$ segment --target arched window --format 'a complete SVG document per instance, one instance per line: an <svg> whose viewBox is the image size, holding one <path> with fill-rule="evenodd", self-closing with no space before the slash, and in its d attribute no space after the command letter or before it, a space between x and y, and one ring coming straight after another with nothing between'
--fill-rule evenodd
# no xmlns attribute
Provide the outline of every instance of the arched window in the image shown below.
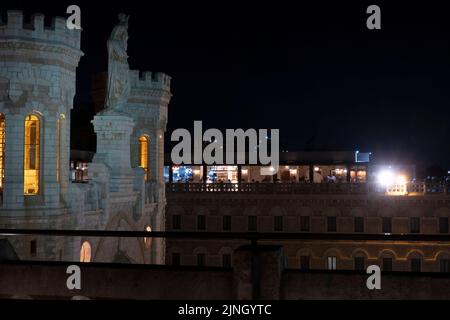
<svg viewBox="0 0 450 320"><path fill-rule="evenodd" d="M84 241L81 247L80 254L80 262L90 262L91 260L91 246L89 242L88 241Z"/></svg>
<svg viewBox="0 0 450 320"><path fill-rule="evenodd" d="M0 113L0 192L4 191L3 190L4 180L5 160L5 117L4 115Z"/></svg>
<svg viewBox="0 0 450 320"><path fill-rule="evenodd" d="M35 115L28 115L25 120L24 141L24 194L29 195L38 194L39 190L39 177L40 155L40 122L39 118Z"/></svg>
<svg viewBox="0 0 450 320"><path fill-rule="evenodd" d="M143 168L145 171L145 181L149 180L150 176L150 173L148 165L148 160L149 152L148 154L149 146L149 139L145 136L141 136L139 139L139 166Z"/></svg>

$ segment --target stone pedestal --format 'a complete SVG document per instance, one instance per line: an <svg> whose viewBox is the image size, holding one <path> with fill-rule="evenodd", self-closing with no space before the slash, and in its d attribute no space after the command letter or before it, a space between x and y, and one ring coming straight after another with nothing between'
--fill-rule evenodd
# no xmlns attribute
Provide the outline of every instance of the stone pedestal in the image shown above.
<svg viewBox="0 0 450 320"><path fill-rule="evenodd" d="M109 192L132 192L134 175L130 161L130 136L134 126L134 121L129 117L121 113L114 110L106 110L96 115L92 121L97 137L97 150L92 163L101 163L107 166L109 170Z"/></svg>

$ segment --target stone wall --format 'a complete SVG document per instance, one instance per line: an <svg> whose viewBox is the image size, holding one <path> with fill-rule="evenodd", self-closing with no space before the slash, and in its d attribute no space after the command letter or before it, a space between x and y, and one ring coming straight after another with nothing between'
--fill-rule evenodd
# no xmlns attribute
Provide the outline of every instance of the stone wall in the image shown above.
<svg viewBox="0 0 450 320"><path fill-rule="evenodd" d="M230 232L249 232L249 216L257 217L257 232L296 233L300 232L313 233L328 233L328 217L336 218L336 232L329 233L348 234L377 234L383 232L383 218L390 218L392 222L392 233L410 233L411 218L419 218L420 234L440 234L439 218L450 218L450 198L446 195L431 195L396 197L373 194L361 195L325 195L311 194L307 195L285 194L249 194L234 192L188 192L184 193L168 192L167 219L166 230L174 230L174 220L180 219L180 231L197 231L224 232L224 217L229 217L231 224ZM300 260L303 255L309 257L310 269L327 269L327 256L336 257L338 270L351 270L355 268L355 257L364 258L366 264L382 264L383 258L393 258L393 271L410 271L412 258L421 259L421 271L434 272L440 271L440 259L450 259L450 251L445 244L439 243L355 241L322 241L287 240L270 243L282 244L285 250L288 266L292 268L300 268ZM172 254L180 254L182 265L196 265L198 253L206 255L206 265L217 266L222 265L222 255L248 242L233 240L221 240L207 241L169 239L167 245L167 263L172 263L171 258ZM363 218L364 232L355 232L355 217ZM202 230L198 229L198 216L204 216L206 228ZM309 228L304 230L301 222L304 217L309 218ZM282 230L275 230L275 220L281 218Z"/></svg>

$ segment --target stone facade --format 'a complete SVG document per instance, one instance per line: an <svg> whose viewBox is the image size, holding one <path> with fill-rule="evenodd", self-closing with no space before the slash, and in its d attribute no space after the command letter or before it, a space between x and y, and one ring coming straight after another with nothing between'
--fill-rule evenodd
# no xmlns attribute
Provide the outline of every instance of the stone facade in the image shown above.
<svg viewBox="0 0 450 320"><path fill-rule="evenodd" d="M34 15L31 19L31 25L24 25L24 17L20 11L7 11L7 21L0 22L0 112L4 117L5 128L4 175L0 213L0 227L7 228L78 229L103 230L163 230L165 198L162 176L163 139L167 118L167 108L170 98L170 76L158 73L145 73L140 76L137 70L123 76L129 77L131 93L126 106L115 115L100 113L93 120L97 138L98 150L89 168L91 178L88 184L70 183L69 170L70 142L70 111L73 107L75 91L76 68L83 54L80 50L81 31L66 29L66 18L54 18L51 28L44 26L44 15ZM162 263L164 259L164 241L153 241L144 243L143 239L115 239L47 237L10 237L10 241L21 259L80 260L80 250L84 242L88 240L87 249L91 261L126 261L144 263ZM148 163L153 175L146 180L137 160L139 156L138 137L144 133L149 139ZM24 172L29 163L29 152L33 152L33 175L38 177L34 184L39 186L28 193L24 191ZM24 121L30 114L37 122L38 130L30 135L38 142L28 146Z"/></svg>
<svg viewBox="0 0 450 320"><path fill-rule="evenodd" d="M305 189L309 185L311 192L306 194L273 193L266 192L226 190L216 190L209 192L180 192L169 184L167 189L166 230L171 231L229 232L302 233L342 234L350 235L391 233L396 234L449 235L448 223L450 215L450 197L446 194L434 195L392 196L374 193L320 194L314 184L304 184ZM358 257L364 268L371 264L384 265L394 271L414 271L413 264L423 272L438 272L450 262L450 251L446 242L432 241L354 241L349 237L347 241L325 240L291 240L275 241L271 243L283 245L288 267L298 269L306 268L320 270L329 269L328 258L335 257L336 270L351 270L358 269ZM170 239L167 243L167 264L193 265L220 266L228 264L234 250L249 241L233 240L186 240ZM302 259L307 266L301 266ZM265 244L271 241L260 241Z"/></svg>

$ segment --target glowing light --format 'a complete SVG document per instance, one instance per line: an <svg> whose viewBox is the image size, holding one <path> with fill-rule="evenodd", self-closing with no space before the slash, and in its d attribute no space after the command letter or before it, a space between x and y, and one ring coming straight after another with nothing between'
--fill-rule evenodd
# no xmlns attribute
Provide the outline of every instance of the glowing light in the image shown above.
<svg viewBox="0 0 450 320"><path fill-rule="evenodd" d="M314 167L314 171L317 172L320 170L319 167Z"/></svg>
<svg viewBox="0 0 450 320"><path fill-rule="evenodd" d="M378 183L384 186L392 185L394 182L394 175L392 171L388 170L383 170L379 172L377 177L378 179Z"/></svg>
<svg viewBox="0 0 450 320"><path fill-rule="evenodd" d="M241 173L242 171L242 175L243 173L244 175L248 174L248 169L242 169Z"/></svg>
<svg viewBox="0 0 450 320"><path fill-rule="evenodd" d="M396 181L397 184L404 184L408 181L407 180L406 176L402 175L398 175L400 176L397 176Z"/></svg>
<svg viewBox="0 0 450 320"><path fill-rule="evenodd" d="M148 155L149 143L148 139L146 136L142 136L140 137L139 138L139 166L144 169L145 173L145 181L147 181L149 177L148 159Z"/></svg>
<svg viewBox="0 0 450 320"><path fill-rule="evenodd" d="M144 237L144 243L147 248L149 248L150 247L152 238ZM148 224L145 228L146 233L147 232L151 232L152 230L150 226Z"/></svg>
<svg viewBox="0 0 450 320"><path fill-rule="evenodd" d="M24 194L38 194L39 190L39 179L40 157L40 121L37 116L32 114L27 116L25 120L24 149Z"/></svg>
<svg viewBox="0 0 450 320"><path fill-rule="evenodd" d="M91 246L89 242L88 241L84 241L81 247L80 254L80 262L90 262L91 260Z"/></svg>

